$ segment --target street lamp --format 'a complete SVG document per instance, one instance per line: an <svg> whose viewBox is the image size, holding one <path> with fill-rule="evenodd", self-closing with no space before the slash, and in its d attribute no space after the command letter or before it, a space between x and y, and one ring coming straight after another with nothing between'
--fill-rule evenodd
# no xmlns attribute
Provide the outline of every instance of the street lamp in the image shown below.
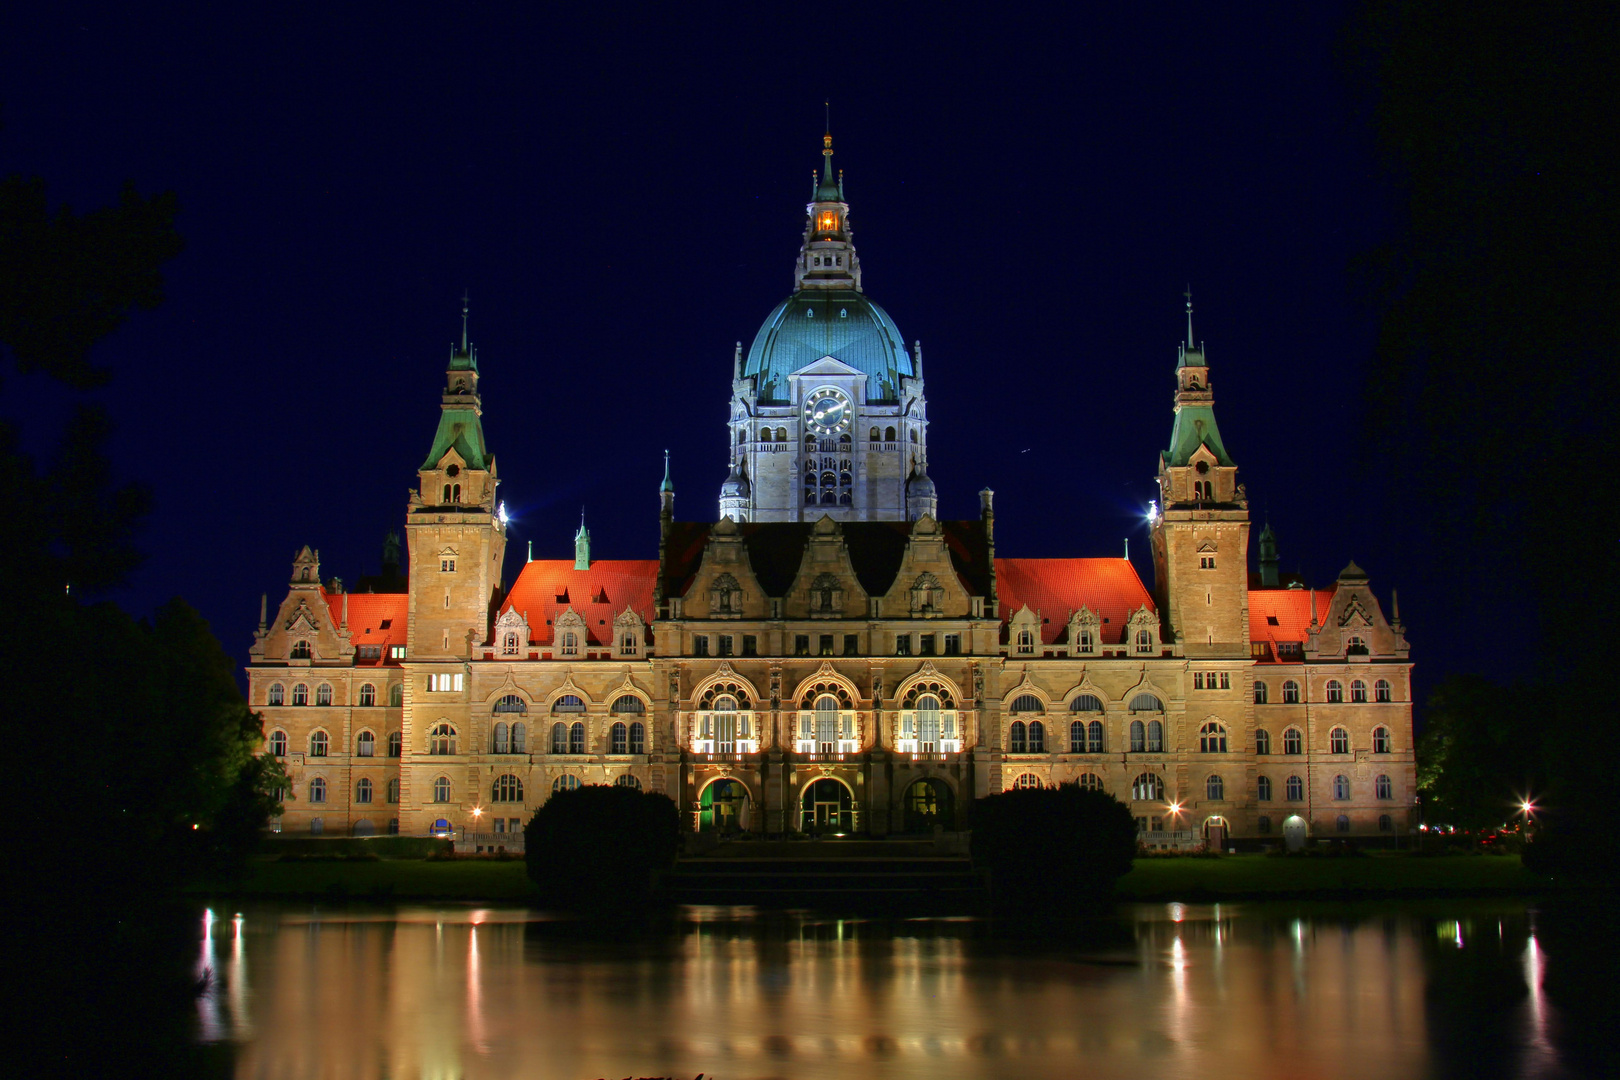
<svg viewBox="0 0 1620 1080"><path fill-rule="evenodd" d="M477 842L478 838L478 822L483 813L482 807L474 807L472 811L475 820L474 829L474 849L476 854L478 848Z"/></svg>

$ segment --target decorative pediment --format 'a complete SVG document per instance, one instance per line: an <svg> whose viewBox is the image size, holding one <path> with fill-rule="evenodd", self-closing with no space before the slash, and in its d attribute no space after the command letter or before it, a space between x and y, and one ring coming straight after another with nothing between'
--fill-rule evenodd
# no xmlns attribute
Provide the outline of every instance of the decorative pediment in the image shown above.
<svg viewBox="0 0 1620 1080"><path fill-rule="evenodd" d="M825 355L820 358L791 373L790 377L806 378L816 376L852 376L866 378L863 372L830 355Z"/></svg>
<svg viewBox="0 0 1620 1080"><path fill-rule="evenodd" d="M736 522L729 515L722 517L710 530L710 535L730 537L739 535L739 528Z"/></svg>
<svg viewBox="0 0 1620 1080"><path fill-rule="evenodd" d="M291 632L319 632L320 625L313 611L306 600L301 599L298 606L285 623L285 629Z"/></svg>
<svg viewBox="0 0 1620 1080"><path fill-rule="evenodd" d="M593 698L575 683L571 671L565 671L563 682L549 694L547 700L548 708L561 698L571 695L588 704L592 703Z"/></svg>
<svg viewBox="0 0 1620 1080"><path fill-rule="evenodd" d="M931 693L939 697L943 708L957 708L965 695L955 681L941 674L930 661L924 661L916 671L897 685L894 692L903 709L914 707L917 697L925 693Z"/></svg>
<svg viewBox="0 0 1620 1080"><path fill-rule="evenodd" d="M485 704L497 701L509 695L515 695L527 699L529 695L521 689L515 681L513 669L509 665L505 670L505 676L501 684L494 690L485 696Z"/></svg>
<svg viewBox="0 0 1620 1080"><path fill-rule="evenodd" d="M1205 539L1197 546L1197 552L1201 554L1215 553L1217 550L1217 544L1211 539Z"/></svg>
<svg viewBox="0 0 1620 1080"><path fill-rule="evenodd" d="M925 513L918 518L912 525L911 533L912 537L931 537L943 534L942 528L932 515Z"/></svg>
<svg viewBox="0 0 1620 1080"><path fill-rule="evenodd" d="M613 625L616 632L631 630L638 631L645 627L645 622L640 615L628 606L624 611L615 616Z"/></svg>
<svg viewBox="0 0 1620 1080"><path fill-rule="evenodd" d="M1009 705L1020 696L1031 695L1045 704L1049 695L1032 680L1027 670L1022 673L1022 677L1019 683L1002 696L1003 705Z"/></svg>
<svg viewBox="0 0 1620 1080"><path fill-rule="evenodd" d="M946 589L936 575L925 571L917 576L910 588L910 609L913 616L927 617L945 614Z"/></svg>
<svg viewBox="0 0 1620 1080"><path fill-rule="evenodd" d="M861 696L859 689L852 680L837 670L830 661L823 661L817 671L805 679L796 687L791 700L800 703L800 707L808 707L806 702L821 692L830 692L839 697L844 708L854 708Z"/></svg>
<svg viewBox="0 0 1620 1080"><path fill-rule="evenodd" d="M1340 628L1365 628L1373 625L1373 620L1363 604L1358 594L1351 593L1339 622Z"/></svg>
<svg viewBox="0 0 1620 1080"><path fill-rule="evenodd" d="M837 521L829 515L824 514L814 523L813 530L814 535L821 537L835 536L841 534L841 529Z"/></svg>

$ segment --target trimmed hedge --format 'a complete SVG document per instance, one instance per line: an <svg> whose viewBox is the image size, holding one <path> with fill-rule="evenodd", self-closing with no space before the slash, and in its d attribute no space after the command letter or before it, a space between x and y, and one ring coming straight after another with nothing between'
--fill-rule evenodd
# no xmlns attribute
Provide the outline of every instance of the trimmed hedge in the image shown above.
<svg viewBox="0 0 1620 1080"><path fill-rule="evenodd" d="M1103 904L1112 896L1116 881L1131 870L1137 847L1135 823L1127 806L1105 793L1068 784L1055 788L1014 789L975 801L971 847L974 863L991 871L991 891L998 912L1060 916L1081 907Z"/></svg>
<svg viewBox="0 0 1620 1080"><path fill-rule="evenodd" d="M673 866L680 844L680 817L674 802L663 794L616 786L587 786L553 794L531 817L525 832L527 871L548 905L576 911L617 911L649 904L654 894L656 874Z"/></svg>

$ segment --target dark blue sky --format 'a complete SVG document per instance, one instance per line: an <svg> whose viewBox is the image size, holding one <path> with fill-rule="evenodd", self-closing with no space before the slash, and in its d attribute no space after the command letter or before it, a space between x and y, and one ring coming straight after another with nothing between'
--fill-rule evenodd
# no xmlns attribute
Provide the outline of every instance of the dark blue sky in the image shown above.
<svg viewBox="0 0 1620 1080"><path fill-rule="evenodd" d="M931 465L945 517L972 516L980 486L997 489L999 550L1019 556L1116 554L1128 534L1139 571L1151 577L1142 515L1168 429L1183 288L1191 282L1223 433L1259 518L1271 518L1286 569L1323 584L1354 556L1385 600L1395 586L1425 676L1466 664L1440 633L1449 585L1364 465L1359 394L1373 339L1372 312L1355 298L1348 265L1380 237L1384 202L1364 117L1349 97L1334 53L1346 10L1332 4L1233 9L1197 4L993 14L993 9L685 6L658 13L544 6L282 5L37 10L0 21L0 171L43 175L53 195L82 209L112 200L122 180L178 194L187 251L167 269L167 302L100 345L122 469L154 487L157 506L141 538L150 558L120 599L141 613L179 592L204 612L229 649L245 657L261 591L278 594L298 545L318 545L327 575L371 574L433 432L443 363L470 288L489 439L515 519L509 581L530 539L537 555L564 556L583 503L600 557L653 556L663 449L673 451L678 517L712 518L724 467L731 352L788 292L828 96L868 291L925 350L931 410ZM8 375L6 412L48 432L55 390Z"/></svg>

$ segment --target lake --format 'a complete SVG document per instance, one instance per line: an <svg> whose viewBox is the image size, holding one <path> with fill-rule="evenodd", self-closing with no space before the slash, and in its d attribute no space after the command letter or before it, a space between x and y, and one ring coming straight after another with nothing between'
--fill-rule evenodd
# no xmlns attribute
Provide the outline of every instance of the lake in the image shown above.
<svg viewBox="0 0 1620 1080"><path fill-rule="evenodd" d="M382 909L284 906L212 907L200 918L198 968L214 975L198 1005L200 1038L233 1046L236 1076L446 1078L681 1076L818 1078L883 1077L1287 1077L1580 1076L1591 1067L1593 1047L1582 1041L1581 988L1562 1006L1547 993L1550 933L1568 979L1583 971L1565 916L1516 901L1436 901L1399 904L1126 905L1111 919L1066 933L1008 937L975 920L864 920L693 907L654 927L591 930L524 909L444 905Z"/></svg>

